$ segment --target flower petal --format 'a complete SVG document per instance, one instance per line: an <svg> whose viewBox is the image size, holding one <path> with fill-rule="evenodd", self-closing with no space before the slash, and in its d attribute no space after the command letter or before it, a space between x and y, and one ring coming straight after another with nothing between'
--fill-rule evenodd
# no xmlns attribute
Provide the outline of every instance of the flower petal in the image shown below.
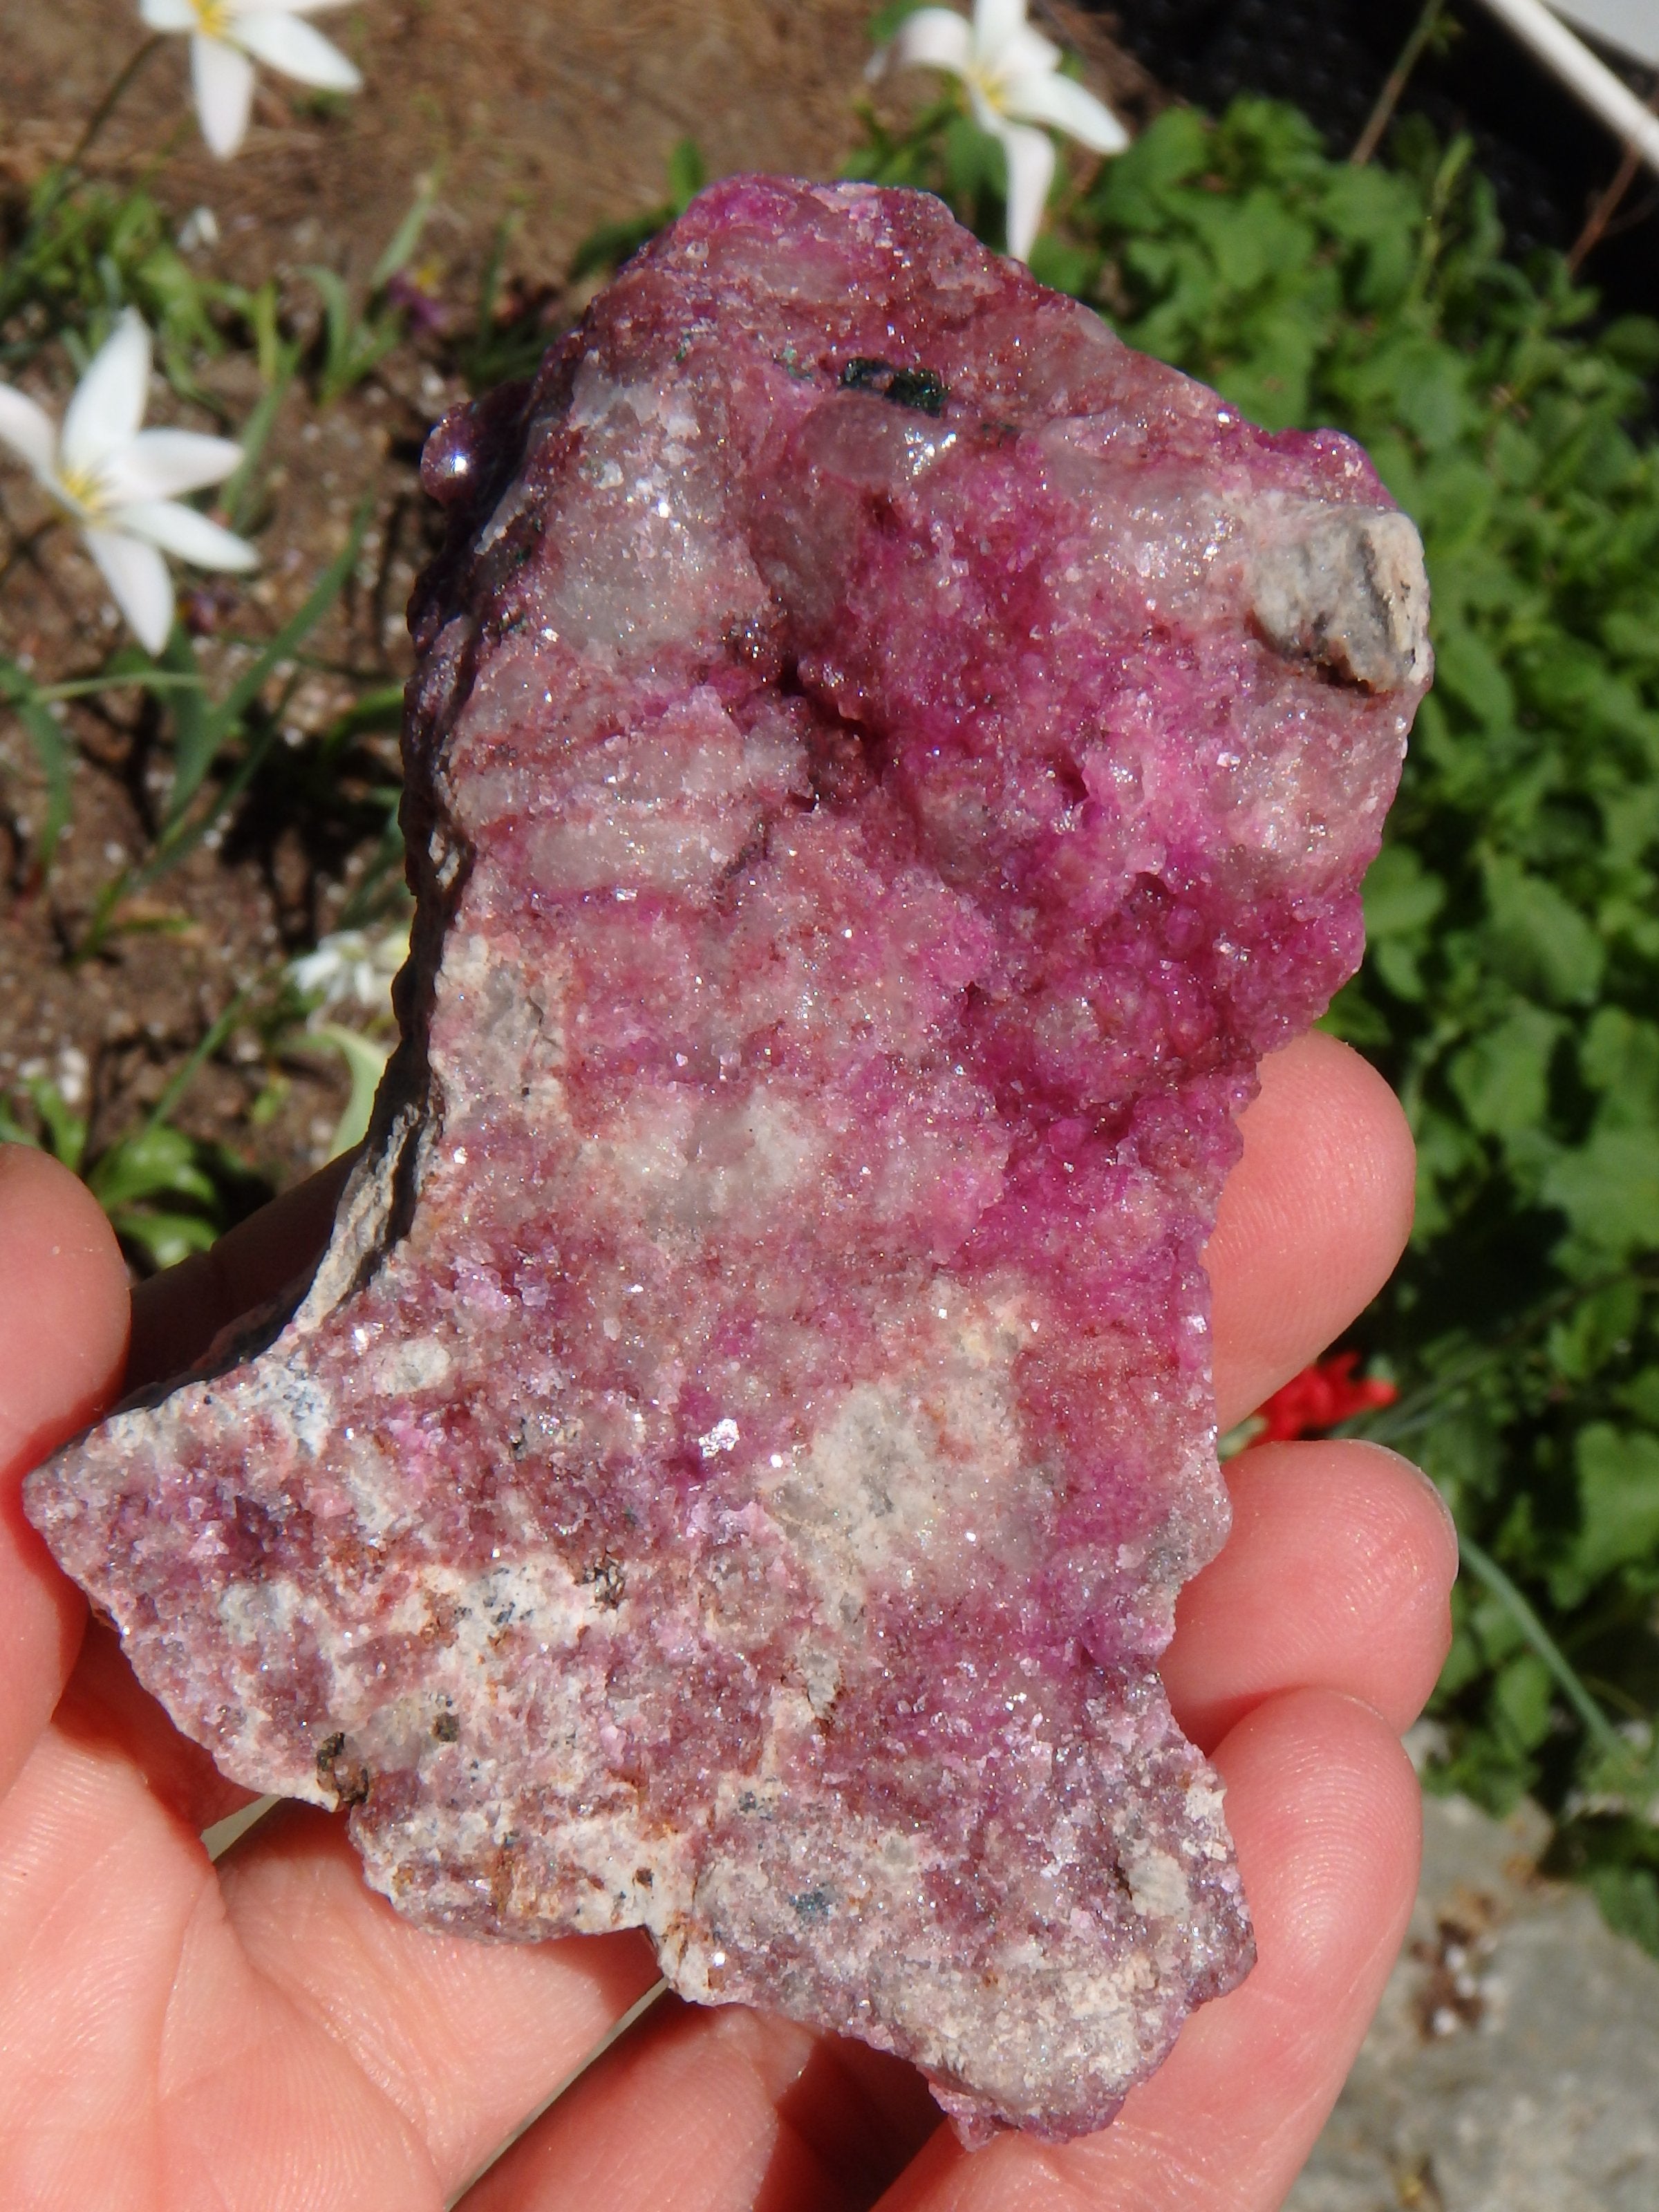
<svg viewBox="0 0 1659 2212"><path fill-rule="evenodd" d="M943 70L959 75L966 73L972 58L972 36L968 21L951 9L927 6L904 18L886 51L894 66L924 66Z"/></svg>
<svg viewBox="0 0 1659 2212"><path fill-rule="evenodd" d="M198 33L191 40L192 82L198 112L204 136L210 149L222 159L234 155L246 137L255 77L252 64L242 52L223 40Z"/></svg>
<svg viewBox="0 0 1659 2212"><path fill-rule="evenodd" d="M167 499L220 483L234 472L242 459L242 448L232 441L181 430L160 428L141 432L111 463L103 476L101 487L106 498L115 503Z"/></svg>
<svg viewBox="0 0 1659 2212"><path fill-rule="evenodd" d="M1029 122L1050 125L1099 154L1109 155L1121 153L1129 143L1127 132L1109 109L1092 94L1072 79L1052 72L1019 76L1006 82L1001 90L1005 112Z"/></svg>
<svg viewBox="0 0 1659 2212"><path fill-rule="evenodd" d="M124 533L146 540L205 569L244 570L258 565L258 556L253 546L191 507L168 501L132 502L112 512L110 523Z"/></svg>
<svg viewBox="0 0 1659 2212"><path fill-rule="evenodd" d="M58 446L58 428L50 416L34 400L9 386L0 384L0 438L42 481L51 481Z"/></svg>
<svg viewBox="0 0 1659 2212"><path fill-rule="evenodd" d="M70 401L64 417L59 449L61 469L67 475L94 474L109 457L131 442L137 433L147 404L151 356L150 334L136 308L127 308L89 365Z"/></svg>
<svg viewBox="0 0 1659 2212"><path fill-rule="evenodd" d="M257 58L285 76L304 83L340 91L355 91L362 87L362 75L344 54L316 30L289 14L270 8L238 15L230 28L236 43Z"/></svg>
<svg viewBox="0 0 1659 2212"><path fill-rule="evenodd" d="M88 529L82 533L85 544L98 567L111 593L132 631L152 655L160 653L166 643L173 624L173 595L171 580L161 556L153 546L114 529Z"/></svg>
<svg viewBox="0 0 1659 2212"><path fill-rule="evenodd" d="M1029 26L1022 25L1004 44L990 64L1000 79L1056 71L1062 58L1060 49Z"/></svg>
<svg viewBox="0 0 1659 2212"><path fill-rule="evenodd" d="M973 36L975 59L984 67L997 73L1013 66L1021 70L1054 66L1060 58L1058 49L1026 23L1027 0L975 0Z"/></svg>
<svg viewBox="0 0 1659 2212"><path fill-rule="evenodd" d="M1012 258L1024 262L1041 226L1056 163L1054 145L1045 131L1016 125L1005 125L995 132L1005 149L1008 172L1006 209L1007 251Z"/></svg>
<svg viewBox="0 0 1659 2212"><path fill-rule="evenodd" d="M349 4L349 0L226 0L227 12L231 17L240 17L251 14L278 13L293 16L305 16Z"/></svg>
<svg viewBox="0 0 1659 2212"><path fill-rule="evenodd" d="M165 33L187 33L195 31L198 22L197 11L191 0L140 0L141 20L152 30Z"/></svg>

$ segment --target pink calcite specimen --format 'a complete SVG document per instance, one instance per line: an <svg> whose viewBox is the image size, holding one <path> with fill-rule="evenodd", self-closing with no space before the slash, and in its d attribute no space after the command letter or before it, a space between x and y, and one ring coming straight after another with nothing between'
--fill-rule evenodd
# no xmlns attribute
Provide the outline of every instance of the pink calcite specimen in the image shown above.
<svg viewBox="0 0 1659 2212"><path fill-rule="evenodd" d="M1197 2003L1240 1979L1253 1950L1216 1777L1173 1723L1157 1671L1179 1587L1224 1540L1201 1253L1258 1055L1306 1027L1359 956L1358 898L1428 667L1418 541L1343 437L1258 433L1204 388L1126 349L1096 315L983 251L926 196L746 179L711 190L599 300L537 380L445 419L423 464L452 531L416 596L405 819L420 915L399 995L404 1034L320 1270L301 1304L161 1400L113 1417L32 1478L27 1509L179 1724L246 1786L347 1806L369 1881L421 1923L501 1938L642 1925L682 1993L771 2008L914 2058L970 2140L1003 2122L1061 2137L1103 2125Z"/></svg>

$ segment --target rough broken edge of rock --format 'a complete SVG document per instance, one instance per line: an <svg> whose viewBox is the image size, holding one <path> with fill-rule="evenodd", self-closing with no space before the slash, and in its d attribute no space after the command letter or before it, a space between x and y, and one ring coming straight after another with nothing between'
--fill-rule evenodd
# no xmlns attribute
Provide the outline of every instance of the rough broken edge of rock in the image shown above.
<svg viewBox="0 0 1659 2212"><path fill-rule="evenodd" d="M413 687L418 712L410 742L404 823L419 910L410 963L397 988L404 1039L387 1071L364 1153L343 1194L328 1252L285 1334L280 1309L221 1340L195 1375L200 1382L226 1372L282 1337L289 1355L374 1277L409 1230L430 1139L428 1027L450 919L465 888L470 854L441 798L435 771L444 737L465 704L469 680L456 672L447 696L434 702L429 661ZM1301 568L1279 562L1257 586L1258 617L1279 651L1324 662L1355 684L1416 679L1422 660L1420 602L1407 605L1421 576L1409 524L1381 510L1334 510L1329 520L1340 545L1322 544L1316 532L1301 550ZM494 457L494 474L465 514L486 514L517 466L519 395L500 394L476 412L469 432L473 453ZM280 1786L325 1805L352 1801L356 1787L342 1735L319 1742L313 1771L289 1770ZM937 2092L970 2140L986 2132L986 2098L934 2064ZM1332 601L1328 574L1352 575L1356 526L1367 587L1347 606ZM682 1957L681 1986L704 1998L744 1994L714 1986L704 1966ZM426 586L428 599L441 592L443 571L464 556L471 534L464 520ZM268 1768L236 1776L252 1787L270 1787L274 1778ZM51 1533L67 1553L73 1550L64 1514ZM869 2022L860 2032L891 2047L896 2038ZM117 1447L133 1407L105 1432ZM1097 2100L1089 2124L1098 2124L1106 2110ZM94 1589L103 1577L77 1570ZM360 1845L368 1843L354 1815Z"/></svg>

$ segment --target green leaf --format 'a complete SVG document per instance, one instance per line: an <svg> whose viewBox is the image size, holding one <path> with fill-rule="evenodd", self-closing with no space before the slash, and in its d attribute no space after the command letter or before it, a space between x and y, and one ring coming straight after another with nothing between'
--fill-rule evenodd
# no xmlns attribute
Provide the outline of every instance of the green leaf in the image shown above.
<svg viewBox="0 0 1659 2212"><path fill-rule="evenodd" d="M45 1134L46 1147L70 1170L80 1170L88 1127L85 1118L76 1115L52 1082L45 1078L34 1078L26 1086L40 1117Z"/></svg>
<svg viewBox="0 0 1659 2212"><path fill-rule="evenodd" d="M1659 321L1647 316L1632 314L1614 319L1603 328L1599 343L1607 354L1641 377L1649 378L1659 371Z"/></svg>
<svg viewBox="0 0 1659 2212"><path fill-rule="evenodd" d="M350 1079L350 1095L332 1136L330 1156L333 1158L362 1141L368 1132L375 1097L389 1056L389 1046L339 1024L320 1024L312 1034L337 1049L345 1060Z"/></svg>
<svg viewBox="0 0 1659 2212"><path fill-rule="evenodd" d="M1619 1402L1637 1419L1655 1431L1659 1431L1659 1364L1650 1364L1639 1370L1619 1394Z"/></svg>
<svg viewBox="0 0 1659 2212"><path fill-rule="evenodd" d="M180 684L179 689L167 694L171 707L173 746L173 769L165 818L172 821L182 814L211 769L222 736L204 690ZM182 624L176 622L158 663L163 671L199 687L201 680L192 642Z"/></svg>
<svg viewBox="0 0 1659 2212"><path fill-rule="evenodd" d="M1598 1006L1584 1030L1578 1053L1579 1069L1587 1085L1604 1096L1597 1117L1597 1127L1647 1127L1659 1122L1659 1024L1638 1018L1614 1006Z"/></svg>
<svg viewBox="0 0 1659 2212"><path fill-rule="evenodd" d="M163 1270L177 1265L195 1252L205 1251L217 1240L217 1224L198 1215L179 1214L144 1208L121 1208L112 1215L112 1224L124 1241L137 1247L155 1270Z"/></svg>
<svg viewBox="0 0 1659 2212"><path fill-rule="evenodd" d="M1659 1957L1659 1877L1649 1868L1607 1866L1590 1869L1585 1877L1610 1927L1652 1954Z"/></svg>
<svg viewBox="0 0 1659 2212"><path fill-rule="evenodd" d="M189 1138L175 1128L166 1124L146 1128L112 1145L96 1162L87 1178L90 1188L112 1217L127 1206L158 1196L191 1197L211 1206L216 1198L215 1186L197 1163L196 1147Z"/></svg>
<svg viewBox="0 0 1659 2212"><path fill-rule="evenodd" d="M59 840L71 812L74 755L51 707L41 701L30 678L11 659L0 654L0 694L22 724L46 784L46 805L35 842L36 860L43 872L51 869Z"/></svg>
<svg viewBox="0 0 1659 2212"><path fill-rule="evenodd" d="M1211 158L1212 129L1194 109L1170 106L1123 153L1103 167L1092 202L1101 223L1109 230L1154 233L1164 219L1171 188L1203 172Z"/></svg>
<svg viewBox="0 0 1659 2212"><path fill-rule="evenodd" d="M32 1129L17 1119L11 1110L9 1103L3 1096L0 1096L0 1143L21 1144L34 1149L40 1149L40 1139Z"/></svg>
<svg viewBox="0 0 1659 2212"><path fill-rule="evenodd" d="M868 28L872 43L878 48L889 43L908 16L915 13L921 7L929 3L929 0L887 0L887 3L878 9L872 15Z"/></svg>
<svg viewBox="0 0 1659 2212"><path fill-rule="evenodd" d="M1547 1341L1547 1355L1555 1371L1574 1383L1586 1382L1615 1358L1627 1352L1641 1316L1642 1293L1636 1281L1628 1278L1606 1284L1583 1296L1570 1313L1551 1328Z"/></svg>
<svg viewBox="0 0 1659 2212"><path fill-rule="evenodd" d="M1509 728L1516 719L1514 688L1498 658L1475 630L1465 625L1449 625L1437 641L1436 679L1440 690L1468 708L1478 720L1498 731Z"/></svg>
<svg viewBox="0 0 1659 2212"><path fill-rule="evenodd" d="M1328 1033L1337 1036L1363 1051L1373 1051L1389 1045L1394 1034L1386 1016L1366 997L1361 979L1356 976L1338 993L1317 1026Z"/></svg>
<svg viewBox="0 0 1659 2212"><path fill-rule="evenodd" d="M171 800L158 852L167 844L167 833L176 829L191 795L280 663L293 657L333 605L355 566L372 510L367 500L357 510L344 546L323 572L303 603L263 647L220 702L203 708L199 723L191 724L189 759L197 783L184 797Z"/></svg>
<svg viewBox="0 0 1659 2212"><path fill-rule="evenodd" d="M1542 1178L1540 1194L1544 1204L1559 1208L1581 1239L1615 1260L1659 1245L1659 1131L1597 1128L1583 1146L1560 1153Z"/></svg>
<svg viewBox="0 0 1659 2212"><path fill-rule="evenodd" d="M371 295L380 292L408 265L416 251L434 204L440 173L434 170L419 179L410 206L371 273L369 286Z"/></svg>
<svg viewBox="0 0 1659 2212"><path fill-rule="evenodd" d="M1485 870L1489 921L1486 936L1493 966L1518 988L1557 1006L1583 1005L1593 1001L1603 972L1606 951L1594 927L1574 904L1547 878L1528 872L1507 854L1490 858Z"/></svg>
<svg viewBox="0 0 1659 2212"><path fill-rule="evenodd" d="M234 532L246 532L252 524L255 506L255 485L259 463L278 415L290 389L297 358L297 349L288 349L278 355L270 382L243 426L240 441L242 459L219 493L220 503Z"/></svg>
<svg viewBox="0 0 1659 2212"><path fill-rule="evenodd" d="M705 159L696 141L690 137L681 138L672 149L666 165L670 201L677 215L683 213L708 181Z"/></svg>
<svg viewBox="0 0 1659 2212"><path fill-rule="evenodd" d="M1042 232L1033 242L1028 263L1032 276L1041 283L1075 297L1085 297L1091 291L1099 268L1099 255L1060 240L1049 232Z"/></svg>
<svg viewBox="0 0 1659 2212"><path fill-rule="evenodd" d="M1550 1672L1538 1655L1528 1651L1512 1658L1503 1666L1494 1680L1492 1695L1492 1706L1516 1744L1524 1750L1534 1750L1550 1732L1553 1711L1553 1686Z"/></svg>
<svg viewBox="0 0 1659 2212"><path fill-rule="evenodd" d="M1407 844L1394 843L1385 846L1368 871L1362 888L1367 940L1418 935L1437 917L1445 903L1446 891L1443 879L1425 868L1418 853Z"/></svg>
<svg viewBox="0 0 1659 2212"><path fill-rule="evenodd" d="M1659 1563L1659 1438L1639 1431L1623 1431L1607 1422L1593 1422L1579 1432L1576 1454L1580 1522L1571 1555L1571 1569L1583 1587L1589 1588L1618 1569L1638 1564Z"/></svg>
<svg viewBox="0 0 1659 2212"><path fill-rule="evenodd" d="M1559 1018L1523 1001L1516 1004L1508 1016L1456 1054L1448 1065L1448 1079L1474 1127L1487 1134L1505 1135L1543 1123L1547 1104L1550 1063L1564 1025Z"/></svg>

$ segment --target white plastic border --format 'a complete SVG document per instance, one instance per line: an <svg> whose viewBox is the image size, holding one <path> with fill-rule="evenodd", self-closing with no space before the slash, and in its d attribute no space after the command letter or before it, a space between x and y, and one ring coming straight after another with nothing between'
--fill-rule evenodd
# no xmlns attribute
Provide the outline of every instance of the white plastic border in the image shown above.
<svg viewBox="0 0 1659 2212"><path fill-rule="evenodd" d="M1540 0L1483 0L1483 3L1650 168L1659 173L1659 118Z"/></svg>

